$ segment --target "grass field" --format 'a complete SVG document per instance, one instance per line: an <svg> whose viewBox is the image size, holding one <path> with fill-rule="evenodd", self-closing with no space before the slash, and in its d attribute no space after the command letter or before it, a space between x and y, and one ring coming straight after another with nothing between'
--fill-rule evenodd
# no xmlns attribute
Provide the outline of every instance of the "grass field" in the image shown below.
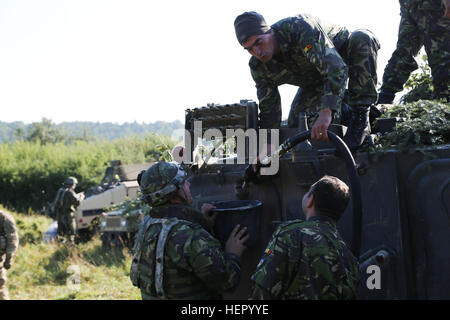
<svg viewBox="0 0 450 320"><path fill-rule="evenodd" d="M9 291L11 300L42 300L46 299L57 300L75 299L80 300L115 300L122 299L131 300L140 299L140 291L132 285L129 276L129 272L132 256L128 249L117 248L109 249L102 248L99 236L94 237L91 241L77 245L70 249L59 243L40 243L45 231L51 223L51 219L37 215L26 215L13 213L19 230L20 245L12 267L8 272Z"/></svg>

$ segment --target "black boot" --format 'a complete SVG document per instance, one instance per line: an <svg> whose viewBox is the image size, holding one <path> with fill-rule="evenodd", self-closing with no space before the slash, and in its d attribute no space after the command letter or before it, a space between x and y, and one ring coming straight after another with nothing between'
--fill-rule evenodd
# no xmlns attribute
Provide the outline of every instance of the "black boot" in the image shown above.
<svg viewBox="0 0 450 320"><path fill-rule="evenodd" d="M344 137L344 142L346 143L350 150L354 150L358 148L363 142L366 136L370 135L370 131L369 116L370 106L364 106L354 107L354 105L351 109L351 116L350 123L348 127L347 131Z"/></svg>
<svg viewBox="0 0 450 320"><path fill-rule="evenodd" d="M384 89L379 93L377 102L375 103L378 104L392 104L395 97L395 92L392 91L387 89Z"/></svg>

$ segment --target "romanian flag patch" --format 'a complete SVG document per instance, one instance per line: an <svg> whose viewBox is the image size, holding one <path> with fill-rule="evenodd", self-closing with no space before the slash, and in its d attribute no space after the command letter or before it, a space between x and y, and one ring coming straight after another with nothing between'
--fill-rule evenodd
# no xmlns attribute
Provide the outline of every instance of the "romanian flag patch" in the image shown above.
<svg viewBox="0 0 450 320"><path fill-rule="evenodd" d="M265 254L269 255L273 252L271 250L267 248L265 251ZM262 264L264 261L264 256L260 261L258 265L258 266Z"/></svg>
<svg viewBox="0 0 450 320"><path fill-rule="evenodd" d="M304 49L305 54L306 53L310 50L312 46L311 45L307 45Z"/></svg>

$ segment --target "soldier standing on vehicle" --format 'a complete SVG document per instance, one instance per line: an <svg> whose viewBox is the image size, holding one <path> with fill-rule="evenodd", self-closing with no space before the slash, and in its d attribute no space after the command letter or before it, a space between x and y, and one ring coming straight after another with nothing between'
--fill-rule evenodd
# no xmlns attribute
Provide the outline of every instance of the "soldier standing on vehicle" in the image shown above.
<svg viewBox="0 0 450 320"><path fill-rule="evenodd" d="M431 69L434 91L436 98L445 98L450 102L450 0L400 0L401 12L401 17L398 36L397 47L384 70L383 81L380 91L378 103L392 104L396 93L403 90L403 86L408 79L411 73L419 67L414 58L419 52L423 45L428 57L428 62Z"/></svg>
<svg viewBox="0 0 450 320"><path fill-rule="evenodd" d="M254 283L253 291L250 296L251 299L355 299L360 276L358 262L346 245L339 233L335 225L345 210L349 201L350 195L348 186L336 177L325 176L313 184L302 200L302 208L307 220L293 220L280 225L273 235L252 279Z"/></svg>
<svg viewBox="0 0 450 320"><path fill-rule="evenodd" d="M64 190L58 200L58 204L55 204L56 212L56 217L58 225L58 236L61 240L65 239L69 245L73 245L75 242L76 226L75 215L76 209L84 198L83 194L78 195L75 193L75 189L78 183L77 179L74 177L68 177L64 184Z"/></svg>
<svg viewBox="0 0 450 320"><path fill-rule="evenodd" d="M130 272L132 284L140 288L143 299L222 299L222 293L232 290L237 286L240 280L240 258L245 248L244 244L250 236L245 234L246 228L239 229L239 225L233 230L223 250L219 241L208 232L213 226L215 219L215 214L211 215L211 211L214 207L210 204L204 204L199 212L191 206L192 200L188 175L181 165L175 162L160 161L138 175L138 181L143 195L142 200L149 204L152 208L149 215L144 218L137 236L134 251L134 255Z"/></svg>
<svg viewBox="0 0 450 320"><path fill-rule="evenodd" d="M376 72L377 52L380 47L378 40L370 31L363 29L350 32L344 27L324 23L313 16L303 14L283 19L270 26L267 25L262 15L252 11L243 13L236 18L234 24L238 41L252 56L249 62L251 73L256 85L260 111L259 128L276 128L280 126L281 118L281 102L278 86L288 84L300 87L292 103L288 121L288 127L298 127L300 112L319 113L311 131L311 139L324 141L328 139L327 128L334 119L349 126L344 140L351 149L359 147L366 136L370 134L369 115L370 106L377 102L377 76ZM347 124L341 116L341 106L348 81L348 103L351 107L345 106L350 115Z"/></svg>
<svg viewBox="0 0 450 320"><path fill-rule="evenodd" d="M0 211L0 300L9 300L9 295L7 285L7 270L10 269L13 262L13 259L18 247L19 241L18 233L16 228L15 221L12 215L6 212Z"/></svg>

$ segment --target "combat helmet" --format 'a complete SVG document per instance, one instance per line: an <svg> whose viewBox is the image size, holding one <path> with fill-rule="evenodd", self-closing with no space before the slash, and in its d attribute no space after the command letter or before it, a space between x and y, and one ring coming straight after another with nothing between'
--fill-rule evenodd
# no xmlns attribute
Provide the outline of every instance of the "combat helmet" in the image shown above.
<svg viewBox="0 0 450 320"><path fill-rule="evenodd" d="M78 184L78 180L74 177L69 177L65 180L64 185L68 187Z"/></svg>
<svg viewBox="0 0 450 320"><path fill-rule="evenodd" d="M185 169L179 164L175 162L169 162L161 161L156 163L146 170L141 172L137 178L142 194L141 200L152 206L159 206L169 201L178 191L189 176Z"/></svg>

